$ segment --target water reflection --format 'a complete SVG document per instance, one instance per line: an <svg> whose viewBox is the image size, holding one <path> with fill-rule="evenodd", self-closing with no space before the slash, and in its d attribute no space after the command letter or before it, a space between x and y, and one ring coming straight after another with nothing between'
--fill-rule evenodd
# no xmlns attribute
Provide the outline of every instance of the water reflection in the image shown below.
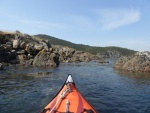
<svg viewBox="0 0 150 113"><path fill-rule="evenodd" d="M146 73L134 72L130 72L126 71L116 70L114 68L114 72L118 75L125 77L128 77L135 80L139 80L150 81L150 73Z"/></svg>

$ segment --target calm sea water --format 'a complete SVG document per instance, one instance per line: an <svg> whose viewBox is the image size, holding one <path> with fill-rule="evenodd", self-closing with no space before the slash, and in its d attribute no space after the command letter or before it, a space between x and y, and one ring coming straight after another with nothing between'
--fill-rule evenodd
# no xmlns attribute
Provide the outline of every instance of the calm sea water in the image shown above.
<svg viewBox="0 0 150 113"><path fill-rule="evenodd" d="M99 113L150 113L150 74L142 74L122 72L117 71L112 68L112 61L108 64L101 64L93 62L88 63L72 63L62 64L57 68L45 68L23 67L12 67L6 70L0 71L0 113L39 113L49 102L61 87L67 77L68 74L72 74L74 80L78 89L81 93L97 111Z"/></svg>

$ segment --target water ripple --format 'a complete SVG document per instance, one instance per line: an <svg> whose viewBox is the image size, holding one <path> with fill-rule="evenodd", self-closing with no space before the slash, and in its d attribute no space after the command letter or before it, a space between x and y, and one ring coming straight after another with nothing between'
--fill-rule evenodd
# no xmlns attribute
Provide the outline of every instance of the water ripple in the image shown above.
<svg viewBox="0 0 150 113"><path fill-rule="evenodd" d="M74 80L78 89L81 93L91 104L99 113L150 113L150 75L123 72L119 72L115 70L108 64L100 64L93 62L88 63L66 63L62 64L57 68L46 68L24 67L12 67L9 69L0 72L0 113L25 113L29 112L30 113L40 112L43 108L53 97L61 87L66 78L68 74L72 74Z"/></svg>

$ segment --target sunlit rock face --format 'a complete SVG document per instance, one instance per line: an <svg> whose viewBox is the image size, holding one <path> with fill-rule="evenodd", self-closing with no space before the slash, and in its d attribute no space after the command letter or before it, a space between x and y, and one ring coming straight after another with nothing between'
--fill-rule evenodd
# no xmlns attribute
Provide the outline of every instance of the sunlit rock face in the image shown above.
<svg viewBox="0 0 150 113"><path fill-rule="evenodd" d="M138 52L131 56L126 57L122 57L115 63L114 68L124 70L139 72L150 73L150 52L146 51L142 52Z"/></svg>

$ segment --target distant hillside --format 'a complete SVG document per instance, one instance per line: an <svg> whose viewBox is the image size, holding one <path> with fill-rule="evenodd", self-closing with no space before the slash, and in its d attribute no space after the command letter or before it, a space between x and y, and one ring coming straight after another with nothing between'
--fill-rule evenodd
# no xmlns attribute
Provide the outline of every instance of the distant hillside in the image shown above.
<svg viewBox="0 0 150 113"><path fill-rule="evenodd" d="M119 47L112 46L106 47L98 47L86 45L80 44L76 44L71 42L56 38L51 36L40 34L36 35L35 36L37 37L49 40L51 44L55 45L59 45L66 46L73 48L77 50L89 52L94 54L98 54L98 53L107 55L108 54L116 54L116 52L122 55L130 55L135 53L135 51L133 50L128 49Z"/></svg>

